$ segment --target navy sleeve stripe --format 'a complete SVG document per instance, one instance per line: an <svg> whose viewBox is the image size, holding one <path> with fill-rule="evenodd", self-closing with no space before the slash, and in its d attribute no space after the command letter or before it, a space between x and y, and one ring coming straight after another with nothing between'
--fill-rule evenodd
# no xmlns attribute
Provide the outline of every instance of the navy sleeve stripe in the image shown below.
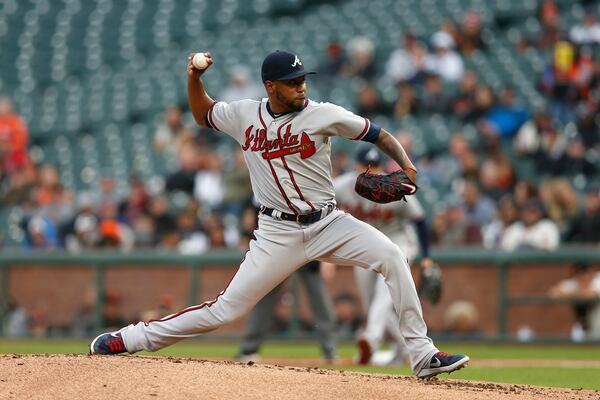
<svg viewBox="0 0 600 400"><path fill-rule="evenodd" d="M379 136L381 129L378 125L371 123L369 128L367 132L362 138L361 140L366 142L375 143L377 140Z"/></svg>

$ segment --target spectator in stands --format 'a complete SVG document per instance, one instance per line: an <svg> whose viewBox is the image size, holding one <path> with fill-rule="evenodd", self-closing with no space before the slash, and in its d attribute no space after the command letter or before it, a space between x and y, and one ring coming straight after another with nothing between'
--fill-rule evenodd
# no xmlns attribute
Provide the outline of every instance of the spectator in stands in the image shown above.
<svg viewBox="0 0 600 400"><path fill-rule="evenodd" d="M176 223L175 218L169 212L170 205L168 197L163 194L158 194L150 199L150 203L148 211L154 222L155 228L155 233L157 242L159 241L163 234L171 230L175 229Z"/></svg>
<svg viewBox="0 0 600 400"><path fill-rule="evenodd" d="M107 203L118 205L120 200L116 190L116 186L114 176L110 173L105 173L100 179L97 193L94 194L94 196L97 200L98 205L101 206Z"/></svg>
<svg viewBox="0 0 600 400"><path fill-rule="evenodd" d="M477 181L470 179L465 180L462 195L462 203L463 213L468 224L473 226L480 230L484 226L492 222L496 209L495 203L488 197L481 193Z"/></svg>
<svg viewBox="0 0 600 400"><path fill-rule="evenodd" d="M73 208L74 198L73 193L64 189L58 170L54 165L46 164L40 167L38 171L37 186L33 194L35 203L40 213L46 216L56 224L61 224L67 221L71 217Z"/></svg>
<svg viewBox="0 0 600 400"><path fill-rule="evenodd" d="M550 115L546 111L536 112L535 116L520 127L514 139L514 148L519 155L528 155L535 154L538 150L540 146L541 138L545 136L547 131L556 130Z"/></svg>
<svg viewBox="0 0 600 400"><path fill-rule="evenodd" d="M468 237L468 226L467 222L464 215L463 209L458 201L450 201L442 211L434 215L432 226L432 243L441 246L447 247L463 245L469 243L472 238L475 243L481 241L481 235L471 230L469 233L475 233L474 237Z"/></svg>
<svg viewBox="0 0 600 400"><path fill-rule="evenodd" d="M343 76L343 70L345 65L347 65L347 60L345 56L344 49L338 40L331 40L326 46L323 58L317 70L324 77L314 82L316 83L318 89L322 96L327 97L331 91L337 84L337 80Z"/></svg>
<svg viewBox="0 0 600 400"><path fill-rule="evenodd" d="M391 107L382 99L377 90L371 83L363 83L360 88L358 93L356 109L358 114L370 119L371 119L379 115L391 115Z"/></svg>
<svg viewBox="0 0 600 400"><path fill-rule="evenodd" d="M491 107L485 114L483 119L480 123L480 128L485 136L499 136L502 138L510 138L516 134L520 128L528 120L528 112L525 105L518 101L511 87L506 87L501 90L498 102Z"/></svg>
<svg viewBox="0 0 600 400"><path fill-rule="evenodd" d="M150 197L147 192L144 181L139 176L131 176L129 184L129 192L126 197L118 206L118 220L130 225L131 225L138 216L146 212L149 206ZM105 203L102 209L105 210L110 210L114 209L114 203L113 205Z"/></svg>
<svg viewBox="0 0 600 400"><path fill-rule="evenodd" d="M96 248L100 240L100 237L98 229L98 220L96 216L91 213L81 212L75 219L73 225L73 230L74 231L67 233L65 240L65 246L67 250L72 253L79 253L83 251Z"/></svg>
<svg viewBox="0 0 600 400"><path fill-rule="evenodd" d="M2 166L0 170L5 171L10 174L14 171L24 168L29 162L28 152L27 151L29 139L27 126L21 117L14 112L11 101L6 97L0 97L0 163Z"/></svg>
<svg viewBox="0 0 600 400"><path fill-rule="evenodd" d="M483 245L487 248L496 248L500 247L500 242L507 228L512 224L518 220L519 212L513 197L511 194L506 194L499 199L496 214L492 222L483 227L482 231Z"/></svg>
<svg viewBox="0 0 600 400"><path fill-rule="evenodd" d="M520 210L528 200L535 200L539 199L539 190L537 186L532 182L525 180L519 180L515 183L514 190L514 198L516 205Z"/></svg>
<svg viewBox="0 0 600 400"><path fill-rule="evenodd" d="M427 50L417 39L411 32L405 32L403 39L403 47L396 48L391 54L386 64L386 76L390 79L393 84L397 85L403 82L407 82L412 84L420 82L425 73L425 63L427 56Z"/></svg>
<svg viewBox="0 0 600 400"><path fill-rule="evenodd" d="M544 217L544 212L541 203L537 200L530 200L525 203L520 211L520 220L510 225L506 230L501 240L501 248L506 251L512 251L520 249L529 249L554 250L559 246L560 238L558 228L554 222Z"/></svg>
<svg viewBox="0 0 600 400"><path fill-rule="evenodd" d="M110 204L106 203L99 211L99 220L97 230L99 237L97 247L106 248L114 248L123 251L128 251L132 249L135 243L135 238L130 226L120 220L117 208ZM128 221L133 221L142 211L138 213L129 212Z"/></svg>
<svg viewBox="0 0 600 400"><path fill-rule="evenodd" d="M434 182L448 183L458 178L474 178L478 179L479 175L479 166L477 158L468 141L463 133L459 132L452 135L449 145L449 152L436 157L432 162L431 171L431 177Z"/></svg>
<svg viewBox="0 0 600 400"><path fill-rule="evenodd" d="M544 182L540 187L540 198L550 219L556 223L562 233L564 232L568 221L575 217L579 210L579 201L576 190L568 180L562 177L557 177Z"/></svg>
<svg viewBox="0 0 600 400"><path fill-rule="evenodd" d="M318 69L319 73L323 75L329 79L335 78L341 75L343 67L346 62L344 54L344 50L338 41L332 39L327 45L325 52L325 60Z"/></svg>
<svg viewBox="0 0 600 400"><path fill-rule="evenodd" d="M482 118L492 109L496 102L496 99L493 90L488 86L484 84L480 84L476 86L474 93L474 104L470 111L463 116L463 120L466 122L477 122Z"/></svg>
<svg viewBox="0 0 600 400"><path fill-rule="evenodd" d="M548 129L541 132L540 145L535 155L536 167L539 174L561 175L564 171L565 166L563 163L567 146L568 145L567 138L559 133L556 129Z"/></svg>
<svg viewBox="0 0 600 400"><path fill-rule="evenodd" d="M564 236L565 241L573 243L584 243L600 245L600 189L597 187L592 187L587 190L583 209L570 221Z"/></svg>
<svg viewBox="0 0 600 400"><path fill-rule="evenodd" d="M594 177L598 169L597 162L598 164L598 156L593 150L591 151L585 147L584 143L580 137L575 137L569 141L566 150L564 160L562 165L564 166L563 171L567 174L571 175L582 174L588 177Z"/></svg>
<svg viewBox="0 0 600 400"><path fill-rule="evenodd" d="M27 167L16 170L9 173L9 169L0 162L0 205L19 205L24 206L32 200L32 193L35 189L36 185L36 176L37 172L34 163L29 163Z"/></svg>
<svg viewBox="0 0 600 400"><path fill-rule="evenodd" d="M251 79L250 72L246 66L238 65L233 67L230 73L230 81L227 87L223 91L220 96L219 99L228 103L234 101L245 99L260 99L263 93L262 89Z"/></svg>
<svg viewBox="0 0 600 400"><path fill-rule="evenodd" d="M431 73L439 75L444 81L453 82L459 82L464 73L464 64L462 59L458 53L454 50L456 44L451 35L444 31L437 31L432 37L431 42L435 50L434 54L428 56L425 62L426 70Z"/></svg>
<svg viewBox="0 0 600 400"><path fill-rule="evenodd" d="M135 217L131 223L131 228L134 239L134 246L137 248L151 248L156 242L156 222L148 212L143 212Z"/></svg>
<svg viewBox="0 0 600 400"><path fill-rule="evenodd" d="M194 184L194 197L208 210L213 210L218 208L222 201L226 190L224 186L223 173L223 162L220 155L215 151L208 151L205 156L204 161L204 167L197 171Z"/></svg>
<svg viewBox="0 0 600 400"><path fill-rule="evenodd" d="M69 220L59 227L60 236L62 244L69 249L71 249L69 242L70 241L77 236L75 226L78 218L83 215L87 215L93 218L96 223L94 227L97 223L97 219L96 214L99 209L99 206L96 200L98 199L95 194L87 191L83 191L78 194L77 199L77 204L78 208ZM114 203L107 203L114 205Z"/></svg>
<svg viewBox="0 0 600 400"><path fill-rule="evenodd" d="M157 128L154 134L154 149L160 153L167 151L176 154L182 145L193 139L193 133L189 127L184 122L182 117L183 113L181 107L177 105L167 108L164 114L164 120Z"/></svg>
<svg viewBox="0 0 600 400"><path fill-rule="evenodd" d="M359 36L352 39L348 42L348 51L349 57L348 61L344 66L342 70L342 75L348 78L358 77L367 80L375 79L376 69L374 56L375 48L373 42L368 38L363 36Z"/></svg>
<svg viewBox="0 0 600 400"><path fill-rule="evenodd" d="M579 97L579 90L575 84L578 72L575 50L571 43L564 41L559 41L554 48L553 60L544 72L540 82L540 90L551 100L550 111L554 118L564 124L575 121L575 116L574 112L576 103Z"/></svg>
<svg viewBox="0 0 600 400"><path fill-rule="evenodd" d="M202 227L208 239L210 249L215 249L234 248L239 242L239 233L235 227L226 227L221 215L213 212L205 216L202 221Z"/></svg>
<svg viewBox="0 0 600 400"><path fill-rule="evenodd" d="M398 119L401 119L409 115L415 115L421 111L421 106L420 101L417 97L415 89L413 86L406 82L401 82L397 84L397 97L392 107L393 109L393 116Z"/></svg>
<svg viewBox="0 0 600 400"><path fill-rule="evenodd" d="M464 120L475 111L476 99L475 94L478 84L479 84L477 75L471 70L467 70L461 79L458 88L458 93L451 99L451 110L453 114Z"/></svg>
<svg viewBox="0 0 600 400"><path fill-rule="evenodd" d="M596 117L596 113L593 107L584 103L580 103L576 109L577 123L577 129L578 135L581 139L585 148L589 150L600 150L600 126ZM600 79L596 84L597 86L592 90L600 95ZM600 105L600 96L592 101Z"/></svg>
<svg viewBox="0 0 600 400"><path fill-rule="evenodd" d="M442 114L449 110L449 100L444 92L443 83L440 77L434 74L427 74L424 80L423 89L420 102L422 107L422 110L427 113L437 113Z"/></svg>
<svg viewBox="0 0 600 400"><path fill-rule="evenodd" d="M200 163L201 157L206 155L206 150L191 144L184 146L179 149L179 159L180 169L168 177L166 181L166 189L168 192L181 191L191 196L194 192L195 179L196 173L200 167Z"/></svg>
<svg viewBox="0 0 600 400"><path fill-rule="evenodd" d="M481 17L478 11L474 10L469 10L463 17L460 28L459 33L458 45L461 53L467 57L477 50L486 50L486 44L483 38L482 32L483 28Z"/></svg>
<svg viewBox="0 0 600 400"><path fill-rule="evenodd" d="M515 173L511 161L503 151L498 138L492 138L486 140L484 147L485 153L485 158L481 166L479 177L483 191L492 198L497 199L512 189L515 177Z"/></svg>
<svg viewBox="0 0 600 400"><path fill-rule="evenodd" d="M572 27L569 33L569 36L572 42L578 45L595 45L600 44L600 24L597 20L594 11L589 7L585 12L583 22Z"/></svg>
<svg viewBox="0 0 600 400"><path fill-rule="evenodd" d="M551 0L544 0L540 6L538 16L541 27L540 35L533 41L532 45L542 50L545 50L553 48L557 42L563 38L563 33L561 32L560 21L560 13L555 1Z"/></svg>
<svg viewBox="0 0 600 400"><path fill-rule="evenodd" d="M177 216L177 231L180 236L180 240L177 245L177 250L182 254L200 254L209 249L209 240L200 227L197 220L197 216L192 210L185 210ZM172 239L169 236L168 239Z"/></svg>
<svg viewBox="0 0 600 400"><path fill-rule="evenodd" d="M581 263L576 263L571 268L571 277L560 281L549 289L548 293L551 298L560 299L568 299L573 300L573 308L575 315L575 322L571 330L571 336L574 341L579 341L585 339L600 339L600 272L594 273L587 264Z"/></svg>
<svg viewBox="0 0 600 400"><path fill-rule="evenodd" d="M252 199L252 191L250 181L249 173L244 160L243 152L236 149L234 152L234 162L229 164L224 170L222 177L223 181L224 193L220 209L223 214L231 214L240 217L243 207Z"/></svg>
<svg viewBox="0 0 600 400"><path fill-rule="evenodd" d="M59 245L59 236L57 227L52 220L41 215L37 215L27 220L23 246L26 248L43 250L49 250L56 249Z"/></svg>

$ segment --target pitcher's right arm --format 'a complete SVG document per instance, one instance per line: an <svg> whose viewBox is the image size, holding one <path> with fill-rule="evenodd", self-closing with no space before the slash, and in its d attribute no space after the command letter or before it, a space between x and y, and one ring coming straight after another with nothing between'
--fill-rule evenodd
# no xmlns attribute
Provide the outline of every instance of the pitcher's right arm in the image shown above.
<svg viewBox="0 0 600 400"><path fill-rule="evenodd" d="M193 116L197 124L203 126L207 126L206 116L210 108L215 102L205 91L201 76L210 66L213 62L210 53L204 53L205 57L207 58L208 66L201 70L193 66L192 61L194 54L194 52L188 56L188 63L187 68L188 80L187 89L189 106Z"/></svg>

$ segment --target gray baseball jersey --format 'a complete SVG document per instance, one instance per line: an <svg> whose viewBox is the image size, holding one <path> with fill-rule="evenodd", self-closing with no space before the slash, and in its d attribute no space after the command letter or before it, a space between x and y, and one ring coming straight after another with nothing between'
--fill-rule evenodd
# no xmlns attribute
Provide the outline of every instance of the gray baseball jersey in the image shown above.
<svg viewBox="0 0 600 400"><path fill-rule="evenodd" d="M249 170L254 194L261 205L286 213L303 214L317 210L334 201L334 192L331 175L331 151L330 136L341 136L358 141L368 133L371 126L369 120L358 116L334 104L306 101L304 110L299 113L290 113L275 117L267 107L267 98L260 101L244 100L230 103L218 102L208 111L207 121L212 127L226 133L232 137L241 145Z"/></svg>

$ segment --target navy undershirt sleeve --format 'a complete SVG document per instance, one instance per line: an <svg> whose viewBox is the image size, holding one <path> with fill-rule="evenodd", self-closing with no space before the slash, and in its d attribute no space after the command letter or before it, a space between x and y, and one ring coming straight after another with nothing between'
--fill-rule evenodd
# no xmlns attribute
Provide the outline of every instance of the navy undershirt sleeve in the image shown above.
<svg viewBox="0 0 600 400"><path fill-rule="evenodd" d="M381 129L382 128L372 122L367 133L365 134L361 140L364 141L372 143L376 142L379 136Z"/></svg>
<svg viewBox="0 0 600 400"><path fill-rule="evenodd" d="M415 222L416 229L419 242L421 249L421 254L423 258L429 258L429 235L427 229L427 225L424 217L416 221Z"/></svg>

